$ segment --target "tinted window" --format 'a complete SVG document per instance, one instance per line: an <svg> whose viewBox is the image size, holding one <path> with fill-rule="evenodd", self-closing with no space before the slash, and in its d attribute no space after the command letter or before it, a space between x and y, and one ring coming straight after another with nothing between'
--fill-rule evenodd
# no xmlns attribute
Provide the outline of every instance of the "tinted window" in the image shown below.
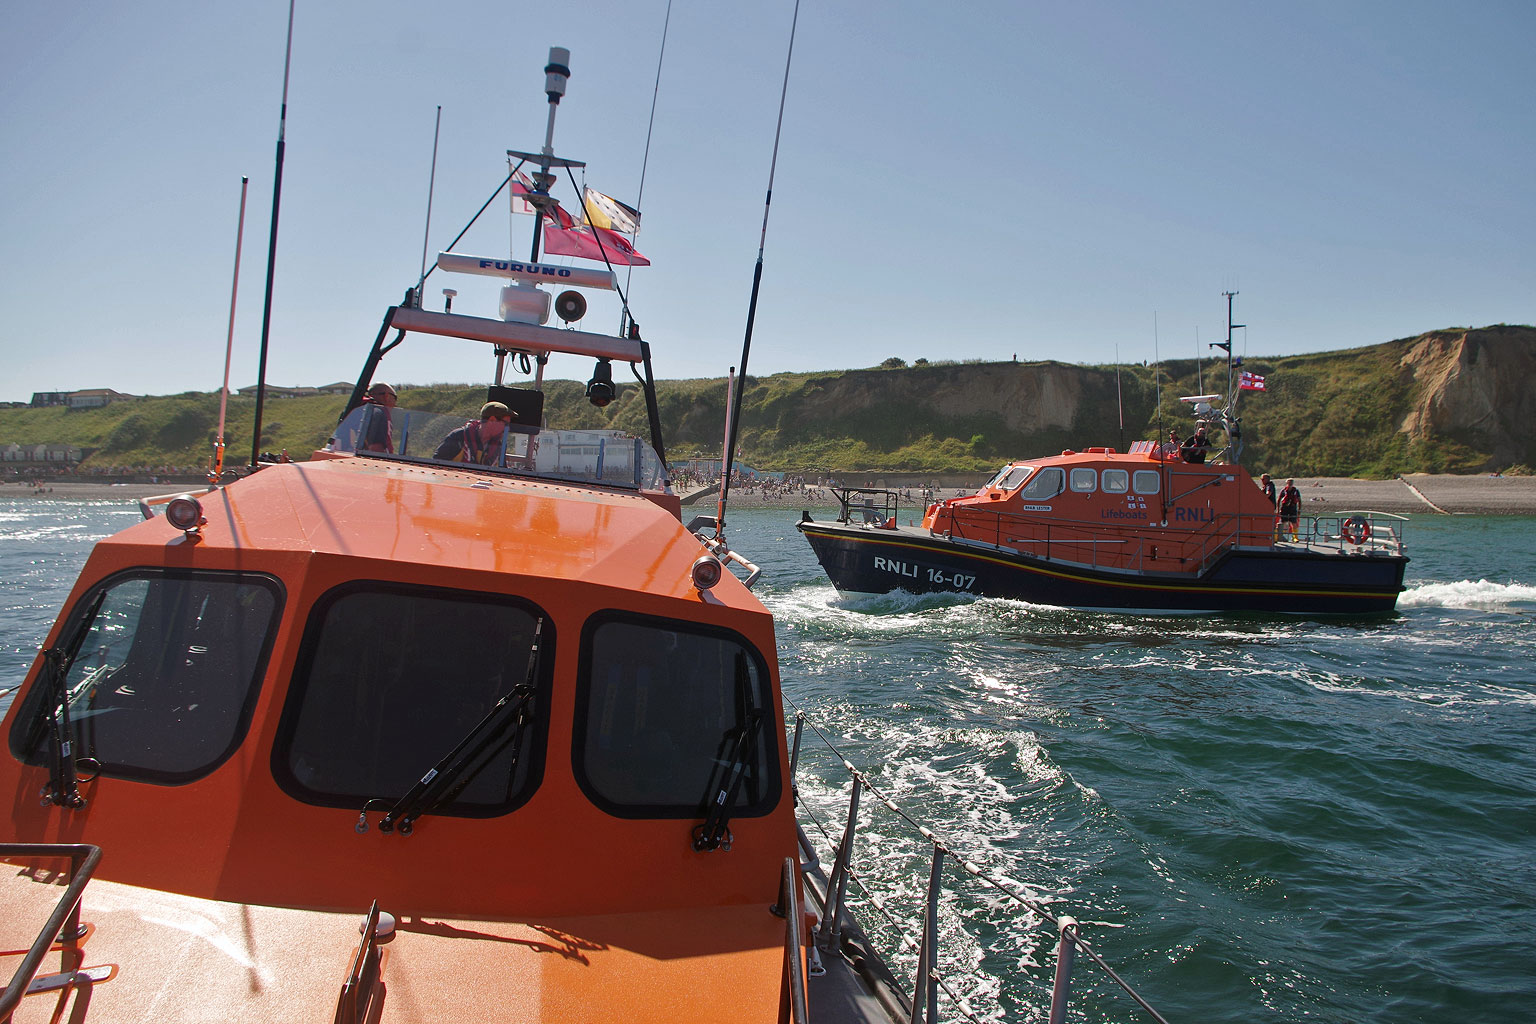
<svg viewBox="0 0 1536 1024"><path fill-rule="evenodd" d="M1152 470L1139 470L1134 473L1133 482L1136 494L1155 494L1159 492L1160 486L1160 472Z"/></svg>
<svg viewBox="0 0 1536 1024"><path fill-rule="evenodd" d="M1062 467L1045 467L1030 480L1020 493L1023 498L1033 500L1044 500L1055 496L1063 491L1065 476Z"/></svg>
<svg viewBox="0 0 1536 1024"><path fill-rule="evenodd" d="M1097 481L1097 473L1094 469L1085 467L1077 467L1070 470L1070 489L1075 492L1091 492L1095 490Z"/></svg>
<svg viewBox="0 0 1536 1024"><path fill-rule="evenodd" d="M361 581L323 596L310 616L273 757L273 770L283 788L302 801L331 806L361 807L368 800L396 801L462 741L505 695L513 694L527 683L537 610L519 598ZM539 665L526 728L516 729L512 714L506 714L435 813L481 816L504 813L528 798L541 775L549 672L554 656L553 627L546 621L541 632Z"/></svg>
<svg viewBox="0 0 1536 1024"><path fill-rule="evenodd" d="M1125 493L1129 486L1129 476L1128 471L1121 469L1105 469L1102 474L1101 487L1107 493Z"/></svg>
<svg viewBox="0 0 1536 1024"><path fill-rule="evenodd" d="M1034 468L1030 466L1016 466L1006 471L999 476L996 486L1003 490L1011 490L1023 482Z"/></svg>
<svg viewBox="0 0 1536 1024"><path fill-rule="evenodd" d="M591 620L584 633L573 755L577 777L594 804L620 817L701 817L714 774L731 761L751 717L758 719L733 815L766 814L778 801L775 710L769 703L767 668L759 653L737 635L668 620L614 614Z"/></svg>
<svg viewBox="0 0 1536 1024"><path fill-rule="evenodd" d="M60 644L67 649L79 640L78 653L66 677L75 759L94 759L103 775L166 783L184 783L208 774L232 753L245 733L271 645L283 591L273 578L255 574L138 570L111 578L84 598ZM56 690L46 669L28 696L30 708L17 716L11 739L13 753L33 764L47 756L44 722L49 719ZM90 621L81 621L99 597L100 603Z"/></svg>

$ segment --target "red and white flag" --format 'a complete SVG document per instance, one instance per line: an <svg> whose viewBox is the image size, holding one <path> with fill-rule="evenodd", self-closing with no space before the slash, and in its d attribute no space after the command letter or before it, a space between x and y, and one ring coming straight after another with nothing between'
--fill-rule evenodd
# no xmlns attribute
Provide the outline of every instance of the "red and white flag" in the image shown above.
<svg viewBox="0 0 1536 1024"><path fill-rule="evenodd" d="M537 214L537 209L523 197L535 191L533 180L520 170L512 170L511 175L511 213L516 214Z"/></svg>
<svg viewBox="0 0 1536 1024"><path fill-rule="evenodd" d="M1267 391L1265 377L1245 370L1240 372L1239 383L1239 390Z"/></svg>
<svg viewBox="0 0 1536 1024"><path fill-rule="evenodd" d="M628 240L618 233L609 229L570 222L570 216L566 215L557 220L546 217L543 226L544 249L546 253L603 261L616 266L650 266L650 261L636 250ZM557 209L558 215L565 212Z"/></svg>

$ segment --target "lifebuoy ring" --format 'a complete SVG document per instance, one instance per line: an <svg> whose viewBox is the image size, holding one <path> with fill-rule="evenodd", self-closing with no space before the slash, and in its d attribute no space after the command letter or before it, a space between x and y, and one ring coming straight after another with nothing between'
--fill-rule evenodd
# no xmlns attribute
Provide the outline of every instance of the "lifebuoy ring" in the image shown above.
<svg viewBox="0 0 1536 1024"><path fill-rule="evenodd" d="M1352 516L1344 521L1342 525L1342 533L1345 540L1353 544L1361 545L1371 536L1371 528L1366 520L1358 516Z"/></svg>

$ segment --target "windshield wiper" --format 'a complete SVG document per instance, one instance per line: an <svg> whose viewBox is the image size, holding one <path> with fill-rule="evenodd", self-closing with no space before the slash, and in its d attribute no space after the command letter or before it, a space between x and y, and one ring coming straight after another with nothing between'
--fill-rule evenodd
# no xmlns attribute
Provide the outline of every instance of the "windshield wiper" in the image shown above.
<svg viewBox="0 0 1536 1024"><path fill-rule="evenodd" d="M417 817L432 810L446 798L459 793L474 775L464 773L505 731L508 725L512 725L510 772L516 772L524 730L530 720L540 663L542 627L544 620L541 615L535 624L525 679L496 701L488 713L430 770L403 796L395 803L379 822L379 831L386 833L397 831L402 835L411 835ZM461 785L450 790L451 786L461 775L465 776ZM359 832L366 827L365 819L360 819Z"/></svg>
<svg viewBox="0 0 1536 1024"><path fill-rule="evenodd" d="M725 738L732 748L730 759L718 763L707 790L707 806L704 822L693 829L693 849L702 852L722 848L729 851L733 839L728 826L730 815L746 773L754 758L757 739L760 730L761 714L753 699L745 653L738 653L736 657L736 684L746 706L743 725Z"/></svg>
<svg viewBox="0 0 1536 1024"><path fill-rule="evenodd" d="M71 696L67 683L68 675L105 599L106 590L102 589L93 597L67 647L56 646L42 651L49 675L45 698L49 703L50 780L42 795L46 803L73 808L83 807L86 801L79 791L76 767L73 755L73 735L69 715Z"/></svg>

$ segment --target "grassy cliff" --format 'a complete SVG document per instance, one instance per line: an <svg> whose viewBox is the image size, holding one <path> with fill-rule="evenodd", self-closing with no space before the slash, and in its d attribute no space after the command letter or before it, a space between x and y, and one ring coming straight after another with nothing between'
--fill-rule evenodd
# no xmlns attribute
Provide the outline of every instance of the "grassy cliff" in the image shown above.
<svg viewBox="0 0 1536 1024"><path fill-rule="evenodd" d="M980 472L1006 460L1092 445L1120 446L1190 426L1190 410L1177 397L1197 393L1199 377L1193 360L1120 367L1086 366L1047 362L899 365L746 379L740 458L761 469L795 471ZM1269 391L1243 393L1241 410L1248 464L1291 475L1380 477L1409 472L1471 472L1536 466L1536 401L1528 384L1536 370L1536 329L1500 326L1475 330L1453 329L1346 351L1247 360L1245 368L1268 377ZM189 393L119 402L99 409L0 409L0 444L67 443L89 450L84 469L102 472L117 467L203 467L210 453L217 425L218 394ZM661 415L670 457L718 457L725 413L724 380L659 381ZM325 442L345 403L338 395L268 399L260 448L301 457ZM646 414L638 387L620 380L618 398L602 411L585 402L578 381L546 381L546 415L552 425L574 428L615 427L647 435ZM406 387L400 389L401 406L471 416L484 398L483 387ZM232 397L226 431L229 464L248 459L255 400ZM1203 363L1205 390L1225 391L1225 366Z"/></svg>

